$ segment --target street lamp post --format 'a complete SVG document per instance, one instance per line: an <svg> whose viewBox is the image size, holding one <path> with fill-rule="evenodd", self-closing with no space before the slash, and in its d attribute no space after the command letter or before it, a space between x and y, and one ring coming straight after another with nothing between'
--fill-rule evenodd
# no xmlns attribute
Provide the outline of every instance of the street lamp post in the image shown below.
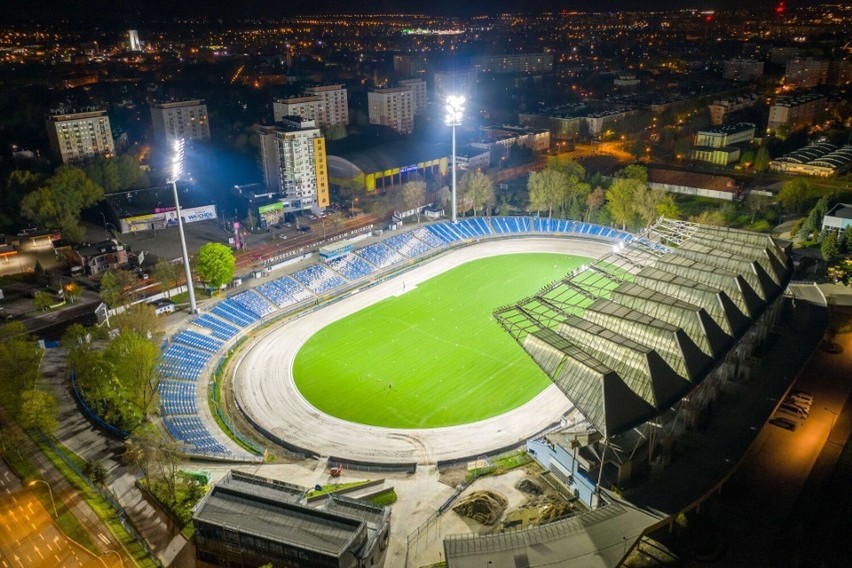
<svg viewBox="0 0 852 568"><path fill-rule="evenodd" d="M58 519L58 513L51 486L47 482L43 480L36 479L30 481L27 485L31 487L38 483L42 483L48 488L50 497L54 512L54 516Z"/></svg>
<svg viewBox="0 0 852 568"><path fill-rule="evenodd" d="M457 187L456 158L456 127L461 125L465 100L463 96L456 95L452 95L447 98L446 109L447 113L446 118L446 124L452 127L452 223L457 223Z"/></svg>
<svg viewBox="0 0 852 568"><path fill-rule="evenodd" d="M112 549L107 549L102 555L102 556L106 556L111 553L116 555L116 556L119 560L119 565L123 568L124 566L123 558L121 556L116 550ZM106 561L102 563L106 564ZM103 561L103 558L100 559Z"/></svg>
<svg viewBox="0 0 852 568"><path fill-rule="evenodd" d="M185 142L184 139L179 139L174 143L171 174L168 181L172 186L174 195L175 207L182 249L183 260L185 271L187 289L190 302L190 310L192 314L197 314L197 308L192 279L191 270L180 209L179 198L177 183L182 172Z"/></svg>

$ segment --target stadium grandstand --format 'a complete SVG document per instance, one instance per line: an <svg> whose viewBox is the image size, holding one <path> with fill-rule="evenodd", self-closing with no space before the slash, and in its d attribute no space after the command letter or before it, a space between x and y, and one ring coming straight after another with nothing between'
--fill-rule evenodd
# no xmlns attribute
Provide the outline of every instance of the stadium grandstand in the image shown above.
<svg viewBox="0 0 852 568"><path fill-rule="evenodd" d="M237 339L250 329L272 318L314 305L318 301L356 287L366 280L381 278L446 249L491 239L536 236L573 237L613 243L627 243L637 238L632 234L609 227L570 220L526 217L472 217L461 219L455 224L444 222L421 225L411 230L395 232L383 239L355 250L351 240L324 250L329 254L318 255L320 261L238 293L218 302L192 321L193 327L174 335L163 353L160 371L164 378L159 389L161 407L165 425L172 436L182 444L187 454L206 458L252 460L257 456L227 448L211 417L206 421L201 418L207 404L198 404L206 396L206 389L197 387L205 373L209 373ZM661 246L639 237L648 249Z"/></svg>

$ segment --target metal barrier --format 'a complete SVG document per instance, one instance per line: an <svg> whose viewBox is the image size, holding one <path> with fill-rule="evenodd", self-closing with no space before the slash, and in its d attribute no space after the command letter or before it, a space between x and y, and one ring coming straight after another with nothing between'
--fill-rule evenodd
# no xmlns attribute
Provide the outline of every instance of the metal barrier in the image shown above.
<svg viewBox="0 0 852 568"><path fill-rule="evenodd" d="M72 370L70 374L70 379L72 390L72 394L75 401L82 410L85 416L99 427L111 435L122 440L129 438L131 434L122 430L117 427L106 422L91 409L85 401L77 387L75 374Z"/></svg>

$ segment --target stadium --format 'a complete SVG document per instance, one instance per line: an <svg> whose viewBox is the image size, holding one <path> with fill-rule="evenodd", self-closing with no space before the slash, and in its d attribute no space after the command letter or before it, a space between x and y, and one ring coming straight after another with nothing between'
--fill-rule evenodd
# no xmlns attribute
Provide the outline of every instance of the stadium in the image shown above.
<svg viewBox="0 0 852 568"><path fill-rule="evenodd" d="M749 374L749 356L773 326L789 276L786 245L760 234L662 219L639 235L583 222L532 217L473 217L452 223L438 222L326 249L319 259L302 257L270 266L256 286L219 301L172 338L163 356L160 396L164 424L190 456L230 461L261 461L263 449L231 423L247 423L281 451L294 456L327 457L330 462L412 468L420 464L443 464L506 451L566 426L583 433L582 442L619 481L629 476L636 447L655 444L690 427L726 381ZM216 381L225 385L232 398L220 401ZM596 467L599 481L605 467Z"/></svg>

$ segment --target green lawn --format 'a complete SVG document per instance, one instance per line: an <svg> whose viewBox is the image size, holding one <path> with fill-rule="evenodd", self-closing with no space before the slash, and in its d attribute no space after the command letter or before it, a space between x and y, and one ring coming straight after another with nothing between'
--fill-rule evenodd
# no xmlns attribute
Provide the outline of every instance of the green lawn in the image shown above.
<svg viewBox="0 0 852 568"><path fill-rule="evenodd" d="M527 402L549 385L549 380L491 315L496 308L519 300L565 274L589 259L566 255L540 253L507 255L476 260L440 275L399 296L389 298L326 327L309 339L295 358L294 373L297 386L309 402L326 413L354 422L397 428L431 428L468 423L498 415Z"/></svg>

